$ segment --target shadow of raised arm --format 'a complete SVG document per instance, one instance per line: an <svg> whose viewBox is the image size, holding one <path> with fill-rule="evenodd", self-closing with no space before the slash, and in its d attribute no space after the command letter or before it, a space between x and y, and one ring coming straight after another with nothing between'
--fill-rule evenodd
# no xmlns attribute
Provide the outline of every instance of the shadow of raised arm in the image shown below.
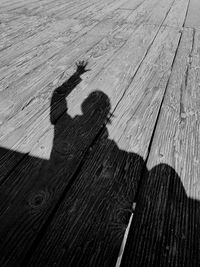
<svg viewBox="0 0 200 267"><path fill-rule="evenodd" d="M86 70L86 67L88 63L89 62L81 61L77 63L76 64L77 68L76 71L69 79L56 89L54 91L51 99L50 116L50 120L53 125L55 125L57 121L67 109L67 105L66 98L78 84L82 81L81 76L81 75L90 70Z"/></svg>

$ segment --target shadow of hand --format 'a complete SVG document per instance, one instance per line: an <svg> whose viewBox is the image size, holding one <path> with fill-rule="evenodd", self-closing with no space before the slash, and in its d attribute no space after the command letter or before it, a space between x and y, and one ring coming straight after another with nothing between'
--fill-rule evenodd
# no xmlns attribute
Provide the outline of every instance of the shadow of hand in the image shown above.
<svg viewBox="0 0 200 267"><path fill-rule="evenodd" d="M77 68L76 73L78 73L80 75L86 72L90 71L90 69L85 69L88 64L88 62L83 60L84 61L80 61L76 63Z"/></svg>

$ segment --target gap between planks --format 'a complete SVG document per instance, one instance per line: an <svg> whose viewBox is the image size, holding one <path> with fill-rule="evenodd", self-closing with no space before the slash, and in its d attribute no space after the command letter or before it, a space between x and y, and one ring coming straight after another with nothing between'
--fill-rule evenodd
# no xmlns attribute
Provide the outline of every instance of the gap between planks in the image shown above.
<svg viewBox="0 0 200 267"><path fill-rule="evenodd" d="M132 213L126 230L124 236L122 243L117 261L115 267L120 267L122 262L123 255L125 251L125 248L128 237L130 230L131 224L134 216L134 212L136 207L137 201L137 197L140 192L140 189L143 182L143 171L142 173L139 182L138 191L137 189L135 201L133 204L133 213ZM170 75L167 83L163 97L158 114L154 128L149 145L148 149L148 153L145 162L145 167L147 163L148 162L152 146L152 145L155 135L161 113L162 107L165 100L165 98L171 77L172 76ZM183 37L183 33L184 29L192 29L193 31L193 44L194 46L194 42L195 28L185 26L186 21L189 8L190 4L190 0L189 0L186 12L185 17L182 28L183 29L179 32L181 33L179 41L177 47L174 57L171 69L171 75L173 70L177 57L177 56L179 49L180 44ZM172 26L164 25L166 26L174 29L178 29L180 28Z"/></svg>

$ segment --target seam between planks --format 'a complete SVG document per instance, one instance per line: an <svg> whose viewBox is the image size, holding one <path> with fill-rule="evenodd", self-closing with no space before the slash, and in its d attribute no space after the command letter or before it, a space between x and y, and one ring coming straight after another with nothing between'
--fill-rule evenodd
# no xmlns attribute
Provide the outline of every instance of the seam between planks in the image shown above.
<svg viewBox="0 0 200 267"><path fill-rule="evenodd" d="M147 51L139 63L134 75L131 80L127 87L126 86L125 91L123 95L120 99L112 113L113 114L116 108L119 104L127 90L138 71L145 58L149 51L155 39L158 34L160 29L163 25L163 23L165 20L172 7L174 2L173 2L170 8L166 14L166 15L160 25L155 36L147 49ZM94 77L94 78L98 76L99 74L105 67L106 66L114 61L115 59L114 55L118 53L126 44L128 42L129 38L128 38L125 43L116 50L111 58L109 58L99 70ZM12 173L18 164L25 159L27 158L30 153L26 153L20 161L14 166L13 167L1 182L0 185L1 185L6 181L8 176ZM99 43L105 38L105 36L101 36L103 37L96 43L91 47L86 50L87 51L83 53L85 54L86 53ZM77 39L81 38L89 33L93 28L92 29L85 33L79 37L75 38ZM131 16L136 9L141 5L139 4L127 17L127 18ZM65 71L65 72L73 66L73 64L71 64ZM22 107L23 110L25 106L28 106L28 103L24 103L26 104ZM58 119L66 112L64 111L59 117ZM89 149L92 145L93 143L92 141L89 147ZM33 100L31 99L30 98L28 102L30 102ZM106 122L105 125L101 127L106 127ZM142 4L146 1L144 0L141 4ZM48 107L44 110L44 111L48 109ZM36 97L38 96L34 96L33 99ZM125 25L122 29L126 27ZM134 30L137 28L138 28L137 26ZM118 10L119 8L115 9ZM100 21L98 24L101 23ZM155 26L159 26L159 23L158 25ZM96 26L95 24L94 29ZM43 64L42 62L41 66ZM39 66L35 67L38 68L38 67ZM12 118L11 116L10 120Z"/></svg>
<svg viewBox="0 0 200 267"><path fill-rule="evenodd" d="M147 50L146 51L146 52L138 65L137 69L133 76L131 81L133 80L140 67L149 51L154 42L154 41L158 34L162 26L163 26L163 22L162 22L154 37ZM46 225L48 226L49 222L51 222L51 215L54 216L55 212L53 211L58 209L56 207L60 207L59 206L62 201L62 195L63 195L64 198L65 196L66 191L64 190L63 194L62 194L55 206L55 209L53 209L52 213L48 216L46 221L45 224ZM87 153L90 153L91 148L92 148L98 139L100 135L105 127L106 123L105 123L94 138L90 146L88 146L88 148L84 154L87 155ZM73 178L76 178L76 176L79 172L80 168L81 168L84 163L84 158L77 167L77 168L74 174L70 180L69 184L66 188L67 191L69 187L70 189L70 183L73 183ZM120 99L116 105L116 106L112 113L113 113L118 105L122 99L128 88L130 84L125 89L125 91L123 95ZM165 20L167 16L170 11L172 6L171 6L165 17L163 21ZM42 227L40 232L39 230L38 238L40 233L43 235L42 230L44 228ZM82 165L81 164L82 162ZM37 241L37 238L36 239Z"/></svg>
<svg viewBox="0 0 200 267"><path fill-rule="evenodd" d="M130 81L130 82L125 89L123 94L117 104L112 113L113 114L126 93L127 90L131 84L134 79L140 68L140 67L145 59L151 48L156 38L159 33L161 28L164 26L167 28L168 27L164 25L164 22L168 15L175 1L176 0L174 0L171 6L166 14L157 31L157 32L154 37L152 41L147 49L147 50L144 56L140 62L131 80ZM156 24L155 26L157 26Z"/></svg>
<svg viewBox="0 0 200 267"><path fill-rule="evenodd" d="M44 224L38 233L37 237L33 243L30 247L23 261L22 262L22 266L27 264L32 253L37 248L37 244L40 242L44 235L54 216L65 197L67 193L73 184L76 178L83 166L90 152L95 145L105 128L109 119L113 114L126 93L129 87L139 70L142 64L150 50L154 42L160 31L160 30L163 26L164 22L168 15L175 1L176 0L174 0L172 4L166 14L157 31L153 39L149 45L146 51L146 52L138 65L136 70L130 82L125 89L123 94L121 98L119 100L110 116L107 121L103 124L101 128L91 143L88 147L82 159L78 165L68 184L61 195L56 204L54 208L50 214L47 218Z"/></svg>
<svg viewBox="0 0 200 267"><path fill-rule="evenodd" d="M146 166L147 160L148 162L150 152L154 137L157 126L161 111L162 107L165 97L171 76L171 73L170 73L165 89L163 96L158 113L154 127L150 142L148 148L147 156L145 161L144 166ZM178 51L179 47L183 34L183 32L181 31L178 43L174 56L170 71L172 72L172 70L174 66L175 61ZM143 179L142 179L144 175L144 169L146 168L143 168L143 170L141 174L141 179L139 180L139 184L138 189L136 193L135 201L133 202L137 202L137 198ZM183 24L183 29L186 21L187 13L189 8L190 0L188 2L188 4L186 14ZM167 25L166 27L168 27Z"/></svg>
<svg viewBox="0 0 200 267"><path fill-rule="evenodd" d="M28 36L28 38L23 39L16 42L14 44L12 43L9 45L1 49L0 48L0 52L6 51L5 50L10 48L14 45L18 44L28 39L29 38L30 38L39 33L41 31L35 31L37 32L34 32ZM73 16L78 14L82 12L86 9L88 9L93 6L95 6L98 2L97 0L96 2L87 6L86 6L78 11L78 12L73 13L73 10L72 13L71 12L70 17L74 17ZM85 33L83 34L82 34L76 38L75 36L75 38L72 42L79 38L79 37L83 36L92 30L93 28L104 20L105 16L103 16L102 20L101 20ZM49 22L41 32L45 32L47 30L48 26L49 25L53 25L50 21L50 24ZM110 3L109 1L108 6L115 2L114 0L110 0ZM101 5L100 5L96 8L100 8L101 11ZM39 24L37 28L36 29L42 25L43 24ZM117 10L117 8L113 11L113 12ZM97 10L96 12L97 14L99 10ZM59 13L59 14L64 12L63 11ZM102 9L104 9L103 7L102 5ZM71 42L70 40L69 43ZM83 3L82 5L84 5ZM20 8L22 8L21 6ZM47 25L47 29L46 27ZM48 10L47 11L48 13Z"/></svg>
<svg viewBox="0 0 200 267"><path fill-rule="evenodd" d="M144 180L145 168L146 165L150 154L151 148L155 134L155 133L159 119L161 112L162 107L165 97L171 76L171 73L170 74L165 88L165 90L163 96L158 113L154 127L150 141L148 148L147 156L144 162L139 181L138 186L133 204L134 207L138 204L137 203L138 196ZM120 252L119 250L119 255L116 263L116 267L120 267L121 265L122 260L124 252L126 248L126 242L129 234L129 230L131 226L133 218L134 218L134 212L135 208L134 208L132 212L132 214L130 217L128 226L123 238L122 243L123 249L122 246ZM171 66L171 72L174 66L175 61L178 51L181 40L183 35L183 31L180 31L181 34L180 35L178 43L174 56ZM192 28L190 27L185 27L185 24L189 8L190 2L190 0L189 0L184 21L182 26L180 28L184 29L185 28ZM179 29L179 27L175 27L166 25L165 24L166 28L170 28ZM169 13L175 1L174 1L172 5L167 14ZM193 40L194 38L194 30L193 32ZM125 244L123 243L125 240Z"/></svg>
<svg viewBox="0 0 200 267"><path fill-rule="evenodd" d="M145 162L144 161L144 166L141 173L138 186L133 204L137 205L137 199L144 180L145 168L146 165L149 158L150 153L152 145L159 119L161 112L162 107L165 97L171 76L171 74L170 74L166 85L162 100L160 106L159 110L154 127L150 142L148 148L147 156ZM175 61L178 51L181 40L182 40L183 33L181 30L181 32L176 50L174 56L173 61L171 67L171 73L174 66ZM185 24L187 16L188 10L189 10L190 0L189 0L185 17L182 27L183 29L186 28L191 28L189 27L185 27ZM122 257L123 259L123 254L126 248L126 244L124 244L124 248L122 252L122 256L120 258L120 263L118 262L117 261L116 267L120 267L121 263ZM132 221L132 220L134 217L134 211L133 209L132 216L130 217L129 228L130 229ZM128 231L126 239L127 240L129 233ZM170 28L170 27L174 28L175 27L169 26L165 26ZM193 32L193 39L194 37L194 30ZM124 239L123 240L124 242Z"/></svg>
<svg viewBox="0 0 200 267"><path fill-rule="evenodd" d="M184 28L183 26L175 26L164 24L162 26L167 28L176 29L178 30L179 28L180 30ZM153 26L158 26L159 24L154 23L156 24L152 23L145 23L142 25Z"/></svg>
<svg viewBox="0 0 200 267"><path fill-rule="evenodd" d="M177 29L178 31L178 29L182 30L187 29L196 30L196 28L195 27L187 26L175 26L164 24L162 25L167 27L165 28ZM153 26L158 26L158 24L149 23L145 23L142 25Z"/></svg>
<svg viewBox="0 0 200 267"><path fill-rule="evenodd" d="M115 57L114 56L125 46L129 39L130 38L128 38L125 43L121 46L114 52L112 57L107 59L104 64L94 76L93 78L96 78L107 65L112 63L115 59ZM26 153L25 154L8 173L1 181L0 183L0 187L6 181L9 176L21 162L27 158L30 154L30 152ZM84 53L84 54L88 52L105 38L105 36L101 36L103 37L96 43L91 47L87 49ZM33 96L33 98L29 99L28 103L24 103L26 104L19 110L22 110L34 99L38 97L39 96ZM71 68L74 64L70 64L64 72L65 72ZM66 110L59 116L58 120L61 118L66 111ZM91 146L93 146L93 140L88 148L89 149L91 149ZM50 107L46 107L43 111L43 114L46 110ZM102 126L102 128L106 127L107 122ZM88 32L86 33L84 33L82 37L88 34ZM130 13L127 17L131 16L132 13ZM12 119L13 115L12 117L8 120ZM72 175L72 179L73 177L75 175ZM125 28L125 26L121 28ZM124 89L127 90L128 88ZM86 152L84 153L87 153L87 149ZM79 168L79 164L78 167L76 168ZM41 66L43 64L42 62ZM121 101L121 100L122 99L118 100ZM102 129L98 130L101 131L101 130ZM117 105L119 104L118 102ZM95 136L94 139L96 138ZM38 66L37 67L38 69ZM44 133L45 135L45 132ZM98 133L97 134L98 136Z"/></svg>

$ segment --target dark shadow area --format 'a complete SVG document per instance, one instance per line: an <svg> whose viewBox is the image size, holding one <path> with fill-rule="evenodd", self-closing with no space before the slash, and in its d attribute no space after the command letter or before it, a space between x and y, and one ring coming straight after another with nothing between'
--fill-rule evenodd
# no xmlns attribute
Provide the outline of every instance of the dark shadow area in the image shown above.
<svg viewBox="0 0 200 267"><path fill-rule="evenodd" d="M0 236L1 266L19 266L25 263L30 266L115 266L125 230L132 212L132 203L137 200L137 204L121 266L199 266L200 238L199 223L200 217L198 201L188 198L180 179L174 170L166 164L161 164L148 171L143 160L139 155L121 150L114 141L109 139L108 131L105 125L112 122L110 101L107 95L100 91L95 91L88 96L81 105L83 114L72 118L67 112L67 97L81 81L81 75L87 71L85 62L79 62L76 72L61 86L54 91L51 100L50 120L54 128L54 139L50 159L46 160L5 149L0 147L1 162L5 165L5 171L13 163L13 169L0 187ZM16 184L16 190L12 185Z"/></svg>
<svg viewBox="0 0 200 267"><path fill-rule="evenodd" d="M146 170L142 185L139 192L137 200L137 206L132 223L129 234L123 259L121 266L160 266L173 267L186 266L191 267L200 266L200 218L199 201L188 197L183 186L180 178L173 168L165 164L161 164L148 171ZM188 180L192 178L188 177Z"/></svg>

